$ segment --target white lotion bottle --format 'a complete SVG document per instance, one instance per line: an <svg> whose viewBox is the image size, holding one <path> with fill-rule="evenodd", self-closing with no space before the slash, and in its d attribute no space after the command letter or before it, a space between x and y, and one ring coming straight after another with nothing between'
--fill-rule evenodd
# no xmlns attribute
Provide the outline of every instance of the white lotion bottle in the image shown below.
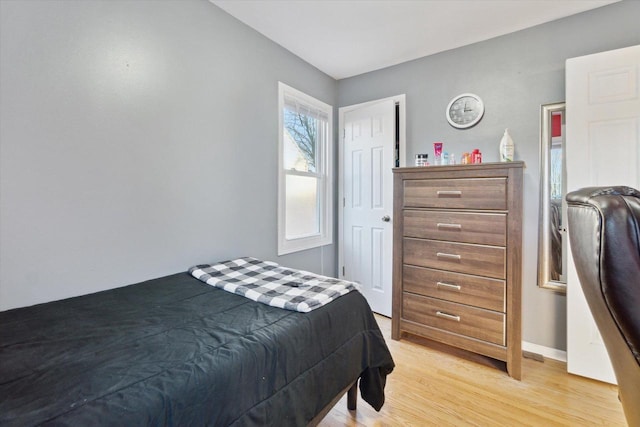
<svg viewBox="0 0 640 427"><path fill-rule="evenodd" d="M514 160L514 152L515 150L514 143L508 132L508 129L505 129L505 131L500 142L500 148L499 146L500 156L500 162L509 162Z"/></svg>

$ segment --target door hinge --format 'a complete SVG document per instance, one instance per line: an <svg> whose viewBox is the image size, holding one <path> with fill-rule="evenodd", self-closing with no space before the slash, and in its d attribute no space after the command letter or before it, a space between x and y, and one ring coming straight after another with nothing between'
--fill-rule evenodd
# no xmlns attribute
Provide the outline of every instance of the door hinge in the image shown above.
<svg viewBox="0 0 640 427"><path fill-rule="evenodd" d="M345 276L345 266L342 266L342 275Z"/></svg>
<svg viewBox="0 0 640 427"><path fill-rule="evenodd" d="M346 198L343 197L343 207L346 207Z"/></svg>
<svg viewBox="0 0 640 427"><path fill-rule="evenodd" d="M343 141L346 137L346 128L343 128Z"/></svg>

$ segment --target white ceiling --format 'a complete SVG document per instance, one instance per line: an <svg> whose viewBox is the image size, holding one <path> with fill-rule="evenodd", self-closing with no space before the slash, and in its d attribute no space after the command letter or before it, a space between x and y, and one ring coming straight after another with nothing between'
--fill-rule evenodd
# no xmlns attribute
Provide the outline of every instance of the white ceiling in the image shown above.
<svg viewBox="0 0 640 427"><path fill-rule="evenodd" d="M209 0L214 4L332 77L341 79L488 39L613 3L620 0Z"/></svg>

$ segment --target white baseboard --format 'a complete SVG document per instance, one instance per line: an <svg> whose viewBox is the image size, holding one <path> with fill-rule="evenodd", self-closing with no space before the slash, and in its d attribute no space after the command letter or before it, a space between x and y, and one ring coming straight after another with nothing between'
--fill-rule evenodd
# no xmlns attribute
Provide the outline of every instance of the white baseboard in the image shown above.
<svg viewBox="0 0 640 427"><path fill-rule="evenodd" d="M523 341L522 344L522 350L534 353L540 354L545 357L567 363L567 355L566 351L556 349L543 346L536 344Z"/></svg>

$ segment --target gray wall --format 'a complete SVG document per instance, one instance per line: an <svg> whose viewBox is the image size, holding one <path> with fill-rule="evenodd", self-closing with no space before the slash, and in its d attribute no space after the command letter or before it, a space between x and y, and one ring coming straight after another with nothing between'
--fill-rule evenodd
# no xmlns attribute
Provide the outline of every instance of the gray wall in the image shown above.
<svg viewBox="0 0 640 427"><path fill-rule="evenodd" d="M251 255L326 274L335 273L335 245L278 258L276 229L277 173L277 85L278 79L335 107L337 99L337 82L242 24L205 0L145 1L4 1L0 1L0 310L106 289L184 270L197 263Z"/></svg>
<svg viewBox="0 0 640 427"><path fill-rule="evenodd" d="M336 245L277 258L276 251L277 135L277 83L278 79L337 107L403 93L407 94L408 160L417 152L431 152L432 141L444 141L447 150L457 153L480 147L486 161L497 161L497 147L504 128L509 127L516 144L516 158L525 161L524 290L524 340L562 350L566 345L565 297L536 287L537 246L539 105L564 100L564 59L640 43L640 2L626 1L528 30L337 82L243 25L205 0L147 1L2 1L0 8L0 310L114 287L179 271L197 263L250 254L325 274L335 274ZM449 127L443 110L453 95L469 91L483 96L487 114L476 127L462 132Z"/></svg>
<svg viewBox="0 0 640 427"><path fill-rule="evenodd" d="M541 104L564 101L564 60L572 57L634 45L640 43L640 1L626 1L494 39L347 79L338 81L339 107L403 93L407 95L407 162L412 165L414 153L433 153L432 141L444 141L446 151L454 152L458 158L463 151L479 148L483 154L483 161L497 161L499 142L505 128L509 128L516 147L516 160L525 160L523 252L523 337L525 341L557 349L566 349L566 297L537 287L537 250L539 179L539 129ZM482 96L486 106L485 116L479 124L469 130L457 130L448 125L444 112L451 97L464 92L471 92Z"/></svg>

